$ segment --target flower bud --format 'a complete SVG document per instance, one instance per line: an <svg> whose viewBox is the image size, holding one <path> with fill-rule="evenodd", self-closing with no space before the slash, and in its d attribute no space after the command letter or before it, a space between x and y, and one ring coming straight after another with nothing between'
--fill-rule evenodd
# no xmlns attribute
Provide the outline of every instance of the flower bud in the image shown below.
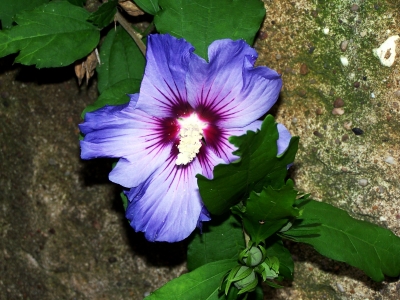
<svg viewBox="0 0 400 300"><path fill-rule="evenodd" d="M266 257L266 253L265 249L261 246L254 246L249 249L245 249L240 255L240 257L241 261L249 267L254 267L260 264L264 261Z"/></svg>
<svg viewBox="0 0 400 300"><path fill-rule="evenodd" d="M234 283L235 286L239 289L243 289L254 283L254 281L258 281L255 273L253 269L250 274L246 277ZM242 266L238 271L236 275L236 277L240 276L242 273L246 272L249 268L250 267Z"/></svg>

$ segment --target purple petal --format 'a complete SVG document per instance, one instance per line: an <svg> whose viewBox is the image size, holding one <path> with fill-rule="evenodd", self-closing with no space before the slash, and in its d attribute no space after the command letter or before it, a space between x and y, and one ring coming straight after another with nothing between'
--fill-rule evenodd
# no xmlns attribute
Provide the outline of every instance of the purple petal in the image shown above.
<svg viewBox="0 0 400 300"><path fill-rule="evenodd" d="M286 150L289 145L291 137L291 134L283 124L278 123L277 126L279 137L277 141L278 151L278 155L280 155Z"/></svg>
<svg viewBox="0 0 400 300"><path fill-rule="evenodd" d="M244 127L240 128L230 128L229 131L227 130L230 134L231 135L240 136L247 133L247 131L251 131L256 132L261 128L262 122L263 121L257 120Z"/></svg>
<svg viewBox="0 0 400 300"><path fill-rule="evenodd" d="M107 105L101 108L91 112L87 112L85 115L84 120L85 123L79 124L80 131L84 134L86 134L91 131L96 130L89 125L97 123L98 119L106 118L110 118L110 115L116 115L123 110L129 113L133 113L135 109L137 101L139 97L139 94L129 94L126 96L130 97L130 101L125 104L113 106Z"/></svg>
<svg viewBox="0 0 400 300"><path fill-rule="evenodd" d="M212 43L209 48L209 63L192 53L187 80L188 102L197 111L201 111L204 118L216 122L220 126L226 128L243 127L251 123L259 118L268 111L277 100L282 83L279 74L266 67L252 68L257 56L255 51L243 41L219 40Z"/></svg>
<svg viewBox="0 0 400 300"><path fill-rule="evenodd" d="M183 167L175 165L175 158L171 157L167 162L158 169L144 182L136 188L132 188L127 195L129 200L126 216L130 221L131 226L137 231L143 231L147 240L151 241L161 241L174 242L182 240L189 236L198 223L199 219L205 220L201 213L203 205L198 191L197 182L195 175L202 172L201 167L198 161L194 161L190 164Z"/></svg>
<svg viewBox="0 0 400 300"><path fill-rule="evenodd" d="M234 145L229 142L228 138L231 136L240 136L245 134L249 131L256 131L261 128L262 121L256 121L253 122L248 125L241 128L237 128L221 129L221 128L215 129L211 132L206 131L209 129L205 129L205 139L208 147L219 157L223 159L224 163L229 163L234 161L238 159L238 156L231 154L237 149Z"/></svg>
<svg viewBox="0 0 400 300"><path fill-rule="evenodd" d="M88 159L100 157L122 157L135 152L134 148L137 147L133 141L141 134L141 130L136 127L134 122L131 122L130 118L129 118L124 115L130 115L132 120L140 118L136 113L127 111L121 112L128 107L123 106L115 107L108 106L90 113L86 113L85 122L79 125L81 132L85 135L84 140L80 141L81 147L81 159Z"/></svg>
<svg viewBox="0 0 400 300"><path fill-rule="evenodd" d="M176 114L184 114L180 111L190 109L187 100L185 80L187 72L190 55L195 49L187 42L183 39L178 39L167 34L165 35L150 35L148 38L148 43L146 55L147 63L143 79L140 90L140 97L136 108L144 111L153 116L162 117L176 117Z"/></svg>
<svg viewBox="0 0 400 300"><path fill-rule="evenodd" d="M222 130L221 134L218 141L214 145L212 141L207 140L207 135L205 135L206 140L208 147L212 149L212 151L216 153L216 155L224 160L224 163L229 163L234 161L238 159L239 157L231 153L238 149L232 144L227 140L231 136L240 136L245 134L249 131L257 132L261 127L262 121L257 120L250 124L242 128L231 128ZM287 148L291 139L291 135L284 125L278 123L277 126L279 137L277 141L278 152L277 155L282 154Z"/></svg>
<svg viewBox="0 0 400 300"><path fill-rule="evenodd" d="M210 214L205 206L203 204L202 208L198 221L196 227L199 228L201 233L202 233L202 228L203 222L212 220L211 219Z"/></svg>
<svg viewBox="0 0 400 300"><path fill-rule="evenodd" d="M128 97L130 97L130 101L129 104L132 108L136 108L137 102L139 98L139 94L138 93L136 94L127 94Z"/></svg>
<svg viewBox="0 0 400 300"><path fill-rule="evenodd" d="M129 105L113 106L107 106L98 110L86 114L84 123L80 125L80 129L85 135L84 140L80 141L81 147L81 159L89 159L99 157L110 157L121 158L117 165L110 174L110 180L125 187L133 187L139 185L144 179L148 177L169 157L175 136L171 135L171 140L166 139L159 127L165 127L160 121L151 117L145 113L134 108L136 96Z"/></svg>
<svg viewBox="0 0 400 300"><path fill-rule="evenodd" d="M209 179L213 179L213 170L216 165L220 164L224 164L226 163L220 156L216 155L214 151L209 147L205 147L203 146L194 161L195 161L200 164L201 168L201 172L198 172Z"/></svg>
<svg viewBox="0 0 400 300"><path fill-rule="evenodd" d="M133 156L129 158L130 160L123 158L120 159L115 167L109 175L109 179L113 182L128 188L135 187L139 185L143 180L144 178L148 178L152 173L164 163L170 154L168 149L165 151L161 151L155 155L147 153L143 150L141 153L137 153Z"/></svg>

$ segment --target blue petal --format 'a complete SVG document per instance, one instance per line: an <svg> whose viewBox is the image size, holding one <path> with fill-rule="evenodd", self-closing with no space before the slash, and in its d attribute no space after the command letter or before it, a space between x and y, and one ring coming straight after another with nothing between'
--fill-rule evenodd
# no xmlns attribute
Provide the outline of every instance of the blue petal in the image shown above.
<svg viewBox="0 0 400 300"><path fill-rule="evenodd" d="M205 206L203 205L199 218L197 224L197 228L199 228L201 233L202 233L202 228L203 222L210 221L211 219L210 214Z"/></svg>
<svg viewBox="0 0 400 300"><path fill-rule="evenodd" d="M123 158L120 159L115 167L109 175L109 179L113 182L128 188L135 187L143 181L143 179L147 178L158 168L165 162L168 157L170 153L169 149L152 154L147 152L143 149L140 153L137 153L127 159Z"/></svg>
<svg viewBox="0 0 400 300"><path fill-rule="evenodd" d="M257 130L261 128L262 121L257 121L253 122L246 126L239 128L233 128L225 129L221 130L221 135L218 142L212 150L217 156L223 159L224 163L229 163L234 161L240 158L232 153L238 149L234 145L229 142L228 138L231 136L239 136L243 135L247 133L247 131L252 131L257 132ZM207 143L210 145L212 143ZM206 142L208 142L207 140L206 138Z"/></svg>
<svg viewBox="0 0 400 300"><path fill-rule="evenodd" d="M213 170L215 166L219 164L223 164L228 163L225 161L209 147L202 147L194 161L195 162L200 164L201 168L201 174L209 179L213 179Z"/></svg>
<svg viewBox="0 0 400 300"><path fill-rule="evenodd" d="M147 54L146 52L147 63L140 91L140 97L136 108L144 111L153 116L162 117L175 117L176 109L188 106L187 100L185 80L189 64L190 54L194 49L190 44L183 39L178 39L167 34L163 35L150 35L148 39Z"/></svg>
<svg viewBox="0 0 400 300"><path fill-rule="evenodd" d="M187 80L188 100L191 106L197 109L206 110L215 115L219 126L226 128L234 128L243 127L255 121L267 112L277 100L282 85L280 77L276 72L266 67L253 68L257 56L256 52L242 40L237 41L227 40L219 40L212 43L209 48L209 63L200 58L196 54L191 54L191 58Z"/></svg>
<svg viewBox="0 0 400 300"><path fill-rule="evenodd" d="M80 141L81 149L81 159L88 159L102 157L108 157L121 158L117 165L110 174L110 180L123 186L130 188L138 185L158 168L169 156L173 143L165 144L161 143L160 126L155 120L143 112L135 109L137 96L133 96L131 101L128 105L112 106L107 106L98 110L86 114L84 123L80 125L80 129L85 135L84 140Z"/></svg>
<svg viewBox="0 0 400 300"><path fill-rule="evenodd" d="M278 123L277 126L279 137L277 141L278 151L278 155L282 154L287 148L289 145L291 137L291 134L283 124Z"/></svg>
<svg viewBox="0 0 400 300"><path fill-rule="evenodd" d="M234 128L224 129L224 130L221 136L221 142L218 143L218 149L212 149L216 156L222 158L224 161L224 163L229 163L235 161L239 157L231 153L238 149L232 144L227 140L231 136L240 136L245 134L249 131L257 132L261 128L262 122L257 120L242 128ZM277 128L279 136L277 141L277 145L278 149L277 154L278 155L282 154L287 148L291 139L291 135L284 125L278 123ZM207 177L210 179L213 177L211 172L211 177ZM214 166L217 164L216 162ZM207 151L211 152L210 150Z"/></svg>
<svg viewBox="0 0 400 300"><path fill-rule="evenodd" d="M131 226L137 231L141 231L145 233L145 237L150 241L159 241L176 242L185 239L196 227L199 221L206 221L206 217L202 212L203 205L198 191L197 182L195 175L202 172L200 164L195 161L184 167L175 165L175 158L171 158L165 164L158 169L146 180L136 188L132 188L127 195L129 200L126 216L130 221Z"/></svg>

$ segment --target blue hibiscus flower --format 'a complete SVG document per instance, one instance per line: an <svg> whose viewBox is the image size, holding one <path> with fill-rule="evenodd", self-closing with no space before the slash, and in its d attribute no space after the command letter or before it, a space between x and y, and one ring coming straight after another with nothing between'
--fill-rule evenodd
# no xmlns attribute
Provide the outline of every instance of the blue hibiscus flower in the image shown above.
<svg viewBox="0 0 400 300"><path fill-rule="evenodd" d="M195 54L193 46L183 39L177 39L169 35L149 35L146 55L147 63L139 94L130 95L130 102L124 105L104 107L93 112L86 113L84 123L79 126L85 136L81 144L81 156L84 160L99 157L110 157L119 158L119 162L109 175L110 180L129 189L126 193L129 200L126 215L135 231L143 231L148 240L173 242L185 239L200 223L211 219L201 200L195 176L198 172L211 180L214 165L230 163L238 158L231 153L237 149L227 141L229 136L236 135L243 135L249 130L255 131L260 128L262 122L257 120L266 113L277 100L282 84L279 74L266 67L253 67L257 56L257 52L243 41L217 40L210 45L208 51L209 62ZM290 134L283 125L278 124L279 137L277 155L285 150L290 140Z"/></svg>

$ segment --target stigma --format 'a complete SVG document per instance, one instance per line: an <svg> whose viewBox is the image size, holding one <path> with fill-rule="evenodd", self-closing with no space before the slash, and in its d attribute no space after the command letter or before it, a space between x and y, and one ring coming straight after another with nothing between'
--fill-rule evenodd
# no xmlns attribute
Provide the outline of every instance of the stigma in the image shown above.
<svg viewBox="0 0 400 300"><path fill-rule="evenodd" d="M176 160L176 165L185 165L191 162L196 156L199 152L202 145L201 139L203 138L203 130L207 124L199 119L195 113L192 113L189 117L178 119L180 130L179 135L180 141L177 147L178 147L179 153Z"/></svg>

